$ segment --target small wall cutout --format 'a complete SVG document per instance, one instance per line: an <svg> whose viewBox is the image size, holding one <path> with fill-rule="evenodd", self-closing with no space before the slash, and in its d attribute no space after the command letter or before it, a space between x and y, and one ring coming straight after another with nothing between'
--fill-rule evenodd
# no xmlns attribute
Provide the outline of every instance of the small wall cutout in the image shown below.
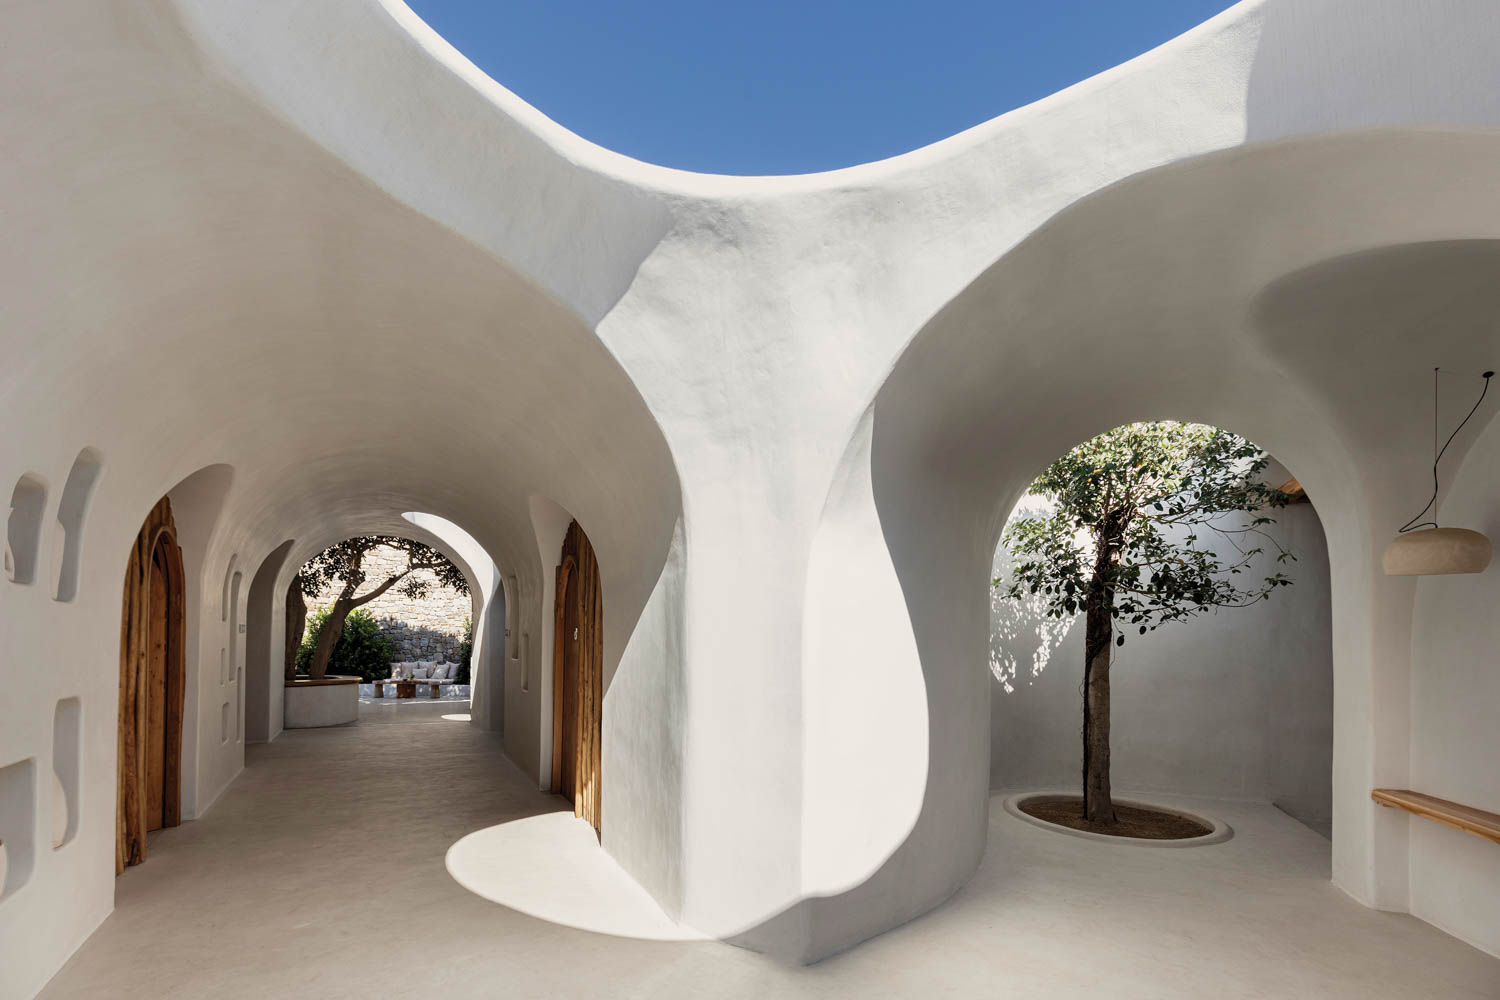
<svg viewBox="0 0 1500 1000"><path fill-rule="evenodd" d="M235 567L238 558L237 554L231 556L226 571L221 598L221 622L228 622L230 603L230 590L231 582L235 576Z"/></svg>
<svg viewBox="0 0 1500 1000"><path fill-rule="evenodd" d="M12 582L27 585L35 583L41 538L42 520L47 498L47 488L40 478L28 474L22 476L14 489L10 502L6 538L6 561L7 575Z"/></svg>
<svg viewBox="0 0 1500 1000"><path fill-rule="evenodd" d="M102 467L102 457L96 449L85 447L77 456L64 486L57 515L58 530L61 536L61 544L54 546L57 564L55 599L61 602L71 602L76 596L79 578L84 530L90 501Z"/></svg>
<svg viewBox="0 0 1500 1000"><path fill-rule="evenodd" d="M506 642L509 648L509 656L513 660L519 659L519 644L515 622L518 617L519 604L517 576L511 575L508 579L508 586L505 596L506 603L505 608L507 622L506 637Z"/></svg>
<svg viewBox="0 0 1500 1000"><path fill-rule="evenodd" d="M229 594L229 628L228 647L229 653L226 668L221 682L232 682L240 665L242 648L239 634L242 629L241 621L240 598L243 576L241 572L235 571L232 576Z"/></svg>
<svg viewBox="0 0 1500 1000"><path fill-rule="evenodd" d="M81 700L75 696L58 700L54 714L52 763L57 779L55 794L61 795L61 802L53 802L53 847L58 850L72 841L78 832L81 779Z"/></svg>
<svg viewBox="0 0 1500 1000"><path fill-rule="evenodd" d="M230 737L230 724L231 704L226 701L221 705L221 744L227 744Z"/></svg>
<svg viewBox="0 0 1500 1000"><path fill-rule="evenodd" d="M522 692L529 692L530 686L531 660L529 654L529 633L523 633L521 637L522 683L521 688Z"/></svg>
<svg viewBox="0 0 1500 1000"><path fill-rule="evenodd" d="M28 758L0 768L0 839L5 857L5 871L0 886L0 904L10 898L29 881L34 870L35 850L36 767L34 758Z"/></svg>

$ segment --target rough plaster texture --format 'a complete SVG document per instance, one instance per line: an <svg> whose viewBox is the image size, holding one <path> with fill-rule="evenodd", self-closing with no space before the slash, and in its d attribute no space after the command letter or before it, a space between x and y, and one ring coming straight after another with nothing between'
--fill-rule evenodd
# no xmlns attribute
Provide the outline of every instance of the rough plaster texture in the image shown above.
<svg viewBox="0 0 1500 1000"><path fill-rule="evenodd" d="M1166 416L1232 426L1277 454L1309 489L1328 540L1334 645L1332 882L1358 900L1494 939L1494 919L1440 887L1485 875L1473 852L1413 853L1408 821L1370 803L1371 786L1458 781L1454 757L1424 757L1430 726L1412 723L1414 582L1383 577L1378 553L1424 495L1429 369L1496 366L1500 13L1489 0L1250 0L1141 58L933 146L880 163L799 178L697 176L630 161L570 135L481 74L395 0L344 3L54 0L7 7L0 75L0 192L9 236L0 241L0 489L32 476L50 525L80 448L99 456L74 600L56 601L54 581L0 583L0 767L31 757L47 773L55 702L77 696L84 717L78 835L0 906L6 994L31 993L109 912L121 566L145 512L169 490L186 540L189 667L183 798L187 817L204 816L243 768L248 648L237 624L266 628L274 651L286 569L341 536L415 526L401 515L424 510L462 528L484 554L473 579L520 649L493 642L503 678L476 679L474 725L499 729L530 782L546 781L550 759L550 579L562 523L578 518L600 556L605 608L604 846L670 913L707 932L803 961L826 957L936 907L969 881L985 852L990 755L986 579L1001 523L1037 467L1078 440L1128 420ZM883 631L868 720L843 702L856 669L829 616ZM269 608L246 604L263 563L291 538ZM838 778L883 788L829 816L820 793ZM256 684L256 734L282 730L274 684ZM1446 689L1420 678L1428 718L1459 710ZM885 775L878 726L915 751ZM432 385L420 412L366 405ZM859 831L847 856L830 850L829 830ZM56 535L41 531L39 567L56 567ZM1478 419L1453 452L1455 467L1486 422Z"/></svg>
<svg viewBox="0 0 1500 1000"><path fill-rule="evenodd" d="M1123 788L1271 802L1326 835L1331 824L1333 705L1332 643L1327 548L1313 506L1301 503L1271 513L1278 523L1266 529L1297 556L1297 562L1277 566L1269 552L1246 569L1245 580L1253 582L1280 570L1294 581L1264 602L1165 626L1142 637L1132 633L1116 652L1112 674L1112 779ZM991 696L991 784L993 788L1072 787L1080 783L1083 646L1082 618L1067 623L1041 617L1034 602L1009 600L997 590L992 593L990 665L998 677ZM1008 581L1011 562L1003 543L995 552L993 575ZM1212 535L1202 539L1228 560L1236 557L1228 543L1215 543Z"/></svg>

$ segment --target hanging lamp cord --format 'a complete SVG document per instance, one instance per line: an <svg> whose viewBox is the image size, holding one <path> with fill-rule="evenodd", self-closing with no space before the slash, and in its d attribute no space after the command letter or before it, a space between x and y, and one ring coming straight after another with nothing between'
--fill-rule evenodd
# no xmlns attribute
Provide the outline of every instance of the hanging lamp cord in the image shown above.
<svg viewBox="0 0 1500 1000"><path fill-rule="evenodd" d="M1437 501L1439 489L1438 467L1443 455L1482 403L1487 393L1491 378L1495 375L1494 371L1483 372L1484 385L1477 401L1440 449L1436 449L1436 439L1437 401L1438 395L1437 380L1440 370L1434 368L1434 435L1435 455L1432 469L1433 481L1433 492L1431 498L1422 510L1398 530L1398 534L1402 534L1425 527L1437 528L1435 505ZM1433 511L1434 519L1429 521L1420 521L1429 511Z"/></svg>

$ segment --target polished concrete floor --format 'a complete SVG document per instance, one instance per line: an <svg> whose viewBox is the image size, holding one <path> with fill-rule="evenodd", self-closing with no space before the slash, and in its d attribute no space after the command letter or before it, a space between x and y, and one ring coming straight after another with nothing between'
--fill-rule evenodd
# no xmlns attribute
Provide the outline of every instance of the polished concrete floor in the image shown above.
<svg viewBox="0 0 1500 1000"><path fill-rule="evenodd" d="M1189 849L1154 849L1095 843L1028 826L993 803L988 856L975 879L941 910L813 967L794 968L718 942L653 940L594 933L569 925L590 879L611 877L609 864L556 865L574 908L559 904L548 921L499 903L521 871L549 861L533 836L514 852L512 881L501 858L482 864L486 839L470 840L468 891L449 872L446 855L464 836L519 821L518 829L567 832L557 799L538 793L504 757L496 740L463 723L462 707L447 703L368 715L353 727L286 733L273 744L251 748L247 769L206 817L154 837L149 861L119 879L116 911L42 993L46 998L479 998L1021 997L1026 998L1500 998L1500 962L1410 917L1364 910L1327 883L1328 842L1268 805L1180 800L1227 821L1237 833L1227 844ZM629 934L634 900L612 896L610 921ZM560 856L586 848L590 838L560 836ZM550 913L532 878L530 912ZM661 931L664 916L640 912L640 922Z"/></svg>

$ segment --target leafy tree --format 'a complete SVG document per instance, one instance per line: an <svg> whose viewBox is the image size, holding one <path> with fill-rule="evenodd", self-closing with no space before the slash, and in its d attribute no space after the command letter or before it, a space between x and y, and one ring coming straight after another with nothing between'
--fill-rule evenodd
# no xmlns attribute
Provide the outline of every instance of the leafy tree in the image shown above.
<svg viewBox="0 0 1500 1000"><path fill-rule="evenodd" d="M1028 594L1040 599L1047 617L1070 620L1082 610L1086 619L1083 697L1083 814L1090 825L1106 827L1116 822L1110 787L1110 668L1113 649L1125 643L1127 629L1142 633L1210 611L1253 605L1291 581L1279 571L1256 582L1243 578L1255 558L1272 546L1278 566L1295 557L1264 530L1275 521L1260 511L1284 506L1293 498L1259 481L1270 458L1245 439L1209 426L1169 422L1127 424L1079 445L1053 463L1027 492L1052 501L1052 512L1018 517L1007 526L1002 539L1014 561L1006 595L1017 600ZM1234 552L1226 560L1205 543L1211 539Z"/></svg>
<svg viewBox="0 0 1500 1000"><path fill-rule="evenodd" d="M415 599L425 598L430 589L429 579L415 574L421 570L430 571L438 584L468 594L468 586L460 570L445 556L423 543L395 536L371 535L351 538L327 548L304 565L297 576L303 595L313 599L335 581L342 581L341 590L327 613L308 662L308 675L313 679L323 678L347 618L354 609L369 603L400 584L398 592ZM367 553L380 546L400 550L407 555L407 565L362 595L357 592L366 582L363 561Z"/></svg>
<svg viewBox="0 0 1500 1000"><path fill-rule="evenodd" d="M346 617L328 664L328 670L337 675L358 676L365 682L388 678L396 651L394 643L381 632L379 624L371 612L357 607ZM307 630L295 656L300 669L309 669L317 645L329 618L329 608L315 610L307 623Z"/></svg>
<svg viewBox="0 0 1500 1000"><path fill-rule="evenodd" d="M466 617L463 636L458 645L457 653L459 666L454 679L457 684L471 684L471 666L473 647L473 624L471 618Z"/></svg>

